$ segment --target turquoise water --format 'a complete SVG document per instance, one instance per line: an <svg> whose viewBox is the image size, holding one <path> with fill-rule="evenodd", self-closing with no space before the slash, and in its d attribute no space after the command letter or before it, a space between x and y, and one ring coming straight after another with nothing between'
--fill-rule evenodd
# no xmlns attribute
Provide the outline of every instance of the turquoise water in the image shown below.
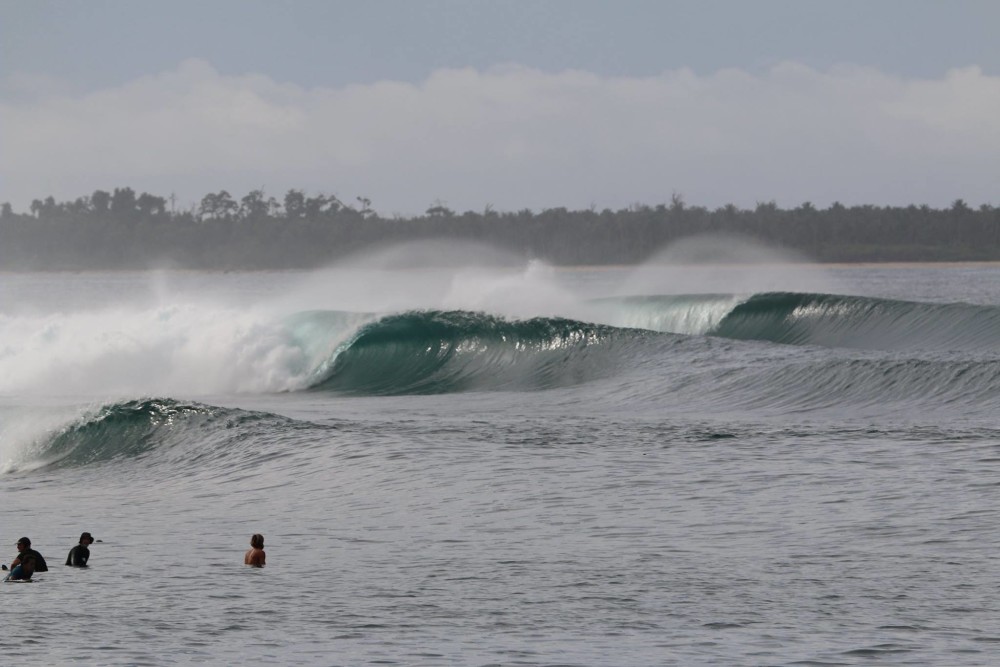
<svg viewBox="0 0 1000 667"><path fill-rule="evenodd" d="M0 475L9 563L18 537L28 534L52 568L29 585L2 584L9 614L3 649L10 662L134 665L263 663L321 665L990 664L997 647L1000 447L1000 267L984 266L826 268L801 266L556 270L535 264L516 269L382 270L353 268L314 273L153 273L7 274L0 276ZM91 569L69 569L60 564L82 530L94 533ZM264 533L268 565L260 571L241 565L251 533Z"/></svg>

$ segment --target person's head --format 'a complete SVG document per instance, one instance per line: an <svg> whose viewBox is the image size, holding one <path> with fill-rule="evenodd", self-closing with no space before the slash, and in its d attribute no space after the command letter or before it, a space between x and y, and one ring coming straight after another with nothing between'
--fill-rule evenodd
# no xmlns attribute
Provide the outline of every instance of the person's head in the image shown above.
<svg viewBox="0 0 1000 667"><path fill-rule="evenodd" d="M93 538L89 532L82 532L79 543L88 545L94 542Z"/></svg>
<svg viewBox="0 0 1000 667"><path fill-rule="evenodd" d="M31 540L27 537L21 537L16 544L18 551L21 551L25 549L30 548Z"/></svg>
<svg viewBox="0 0 1000 667"><path fill-rule="evenodd" d="M254 534L251 538L250 543L251 547L259 549L263 549L264 545L264 537L260 534Z"/></svg>

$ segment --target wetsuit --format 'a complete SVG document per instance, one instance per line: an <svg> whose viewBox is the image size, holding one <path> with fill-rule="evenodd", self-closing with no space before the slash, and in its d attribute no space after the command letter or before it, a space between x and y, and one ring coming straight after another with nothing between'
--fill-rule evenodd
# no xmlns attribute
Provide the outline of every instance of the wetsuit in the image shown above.
<svg viewBox="0 0 1000 667"><path fill-rule="evenodd" d="M78 544L71 549L68 555L66 562L66 566L87 567L87 563L89 559L90 552L87 546L83 544Z"/></svg>
<svg viewBox="0 0 1000 667"><path fill-rule="evenodd" d="M28 549L24 552L26 553L30 552L35 560L35 565L34 572L44 572L49 571L45 560L42 555L38 552L32 549Z"/></svg>
<svg viewBox="0 0 1000 667"><path fill-rule="evenodd" d="M17 556L18 565L13 568L9 577L14 580L25 579L30 579L31 575L25 573L24 564L30 560L34 560L34 567L33 572L44 572L48 570L46 562L40 553L32 549L27 548Z"/></svg>

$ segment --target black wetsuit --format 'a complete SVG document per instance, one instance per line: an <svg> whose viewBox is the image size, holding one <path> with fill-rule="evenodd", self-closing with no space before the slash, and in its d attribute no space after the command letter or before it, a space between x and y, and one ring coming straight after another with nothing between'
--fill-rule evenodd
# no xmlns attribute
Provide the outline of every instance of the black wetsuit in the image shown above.
<svg viewBox="0 0 1000 667"><path fill-rule="evenodd" d="M87 546L83 544L78 544L70 550L66 562L66 566L87 567L87 563L89 559L90 552Z"/></svg>
<svg viewBox="0 0 1000 667"><path fill-rule="evenodd" d="M23 571L23 565L29 560L34 560L34 565L33 572L44 572L48 571L47 565L44 559L40 553L27 547L24 551L20 552L16 558L19 564L12 570L12 578L29 578L31 577L13 576ZM19 566L21 571L14 572Z"/></svg>
<svg viewBox="0 0 1000 667"><path fill-rule="evenodd" d="M45 564L45 560L42 555L33 549L25 549L21 556L21 562L24 563L24 557L30 554L35 557L35 572L49 572L49 566Z"/></svg>

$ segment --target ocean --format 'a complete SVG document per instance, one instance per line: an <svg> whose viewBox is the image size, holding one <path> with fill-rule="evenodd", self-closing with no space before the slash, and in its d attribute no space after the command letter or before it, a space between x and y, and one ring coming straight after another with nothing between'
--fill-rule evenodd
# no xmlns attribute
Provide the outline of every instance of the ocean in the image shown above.
<svg viewBox="0 0 1000 667"><path fill-rule="evenodd" d="M254 663L300 665L990 665L1000 653L1000 429L1000 265L832 266L771 262L573 269L464 259L453 267L426 268L399 251L320 271L204 273L179 271L2 274L0 280L0 483L5 564L16 556L15 540L27 535L51 566L30 584L0 583L6 616L0 648L7 664L169 665ZM94 534L89 569L61 565L83 530ZM252 533L264 534L267 566L258 570L241 564Z"/></svg>

